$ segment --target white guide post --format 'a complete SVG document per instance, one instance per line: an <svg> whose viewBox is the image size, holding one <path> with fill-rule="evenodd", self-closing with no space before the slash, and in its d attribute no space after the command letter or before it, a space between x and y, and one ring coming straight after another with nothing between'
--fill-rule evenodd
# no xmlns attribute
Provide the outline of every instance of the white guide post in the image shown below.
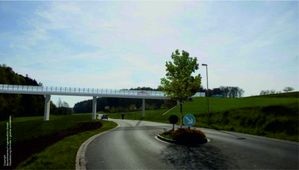
<svg viewBox="0 0 299 170"><path fill-rule="evenodd" d="M143 97L142 102L142 117L146 116L145 115L145 99Z"/></svg>
<svg viewBox="0 0 299 170"><path fill-rule="evenodd" d="M97 97L95 96L93 96L92 109L92 120L96 120L97 105Z"/></svg>
<svg viewBox="0 0 299 170"><path fill-rule="evenodd" d="M50 110L50 101L51 95L45 95L45 99L44 112L44 121L48 121L49 120Z"/></svg>

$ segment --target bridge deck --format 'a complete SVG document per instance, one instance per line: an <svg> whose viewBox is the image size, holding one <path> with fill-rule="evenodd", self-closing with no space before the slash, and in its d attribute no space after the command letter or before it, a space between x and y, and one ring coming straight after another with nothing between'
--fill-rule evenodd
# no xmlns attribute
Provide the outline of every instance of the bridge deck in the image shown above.
<svg viewBox="0 0 299 170"><path fill-rule="evenodd" d="M22 94L46 95L60 95L81 96L89 96L106 97L127 98L131 98L152 99L166 99L169 97L165 96L165 92L158 91L136 90L128 90L120 89L122 90L112 89L105 89L87 88L83 88L61 87L56 87L38 86L16 85L14 85L0 84L0 93ZM197 93L192 97L201 97L205 96L204 93Z"/></svg>
<svg viewBox="0 0 299 170"><path fill-rule="evenodd" d="M168 97L163 92L159 91L134 90L120 90L106 89L84 88L58 87L31 86L21 85L16 85L0 84L0 93L17 94L23 94L44 95L45 97L44 118L45 122L49 120L50 110L50 101L51 95L59 95L82 96L93 96L92 107L92 119L96 119L97 107L97 97L105 97L128 98L138 98L142 99L142 114L144 117L145 111L145 99L167 99ZM197 93L192 97L204 96L204 93Z"/></svg>

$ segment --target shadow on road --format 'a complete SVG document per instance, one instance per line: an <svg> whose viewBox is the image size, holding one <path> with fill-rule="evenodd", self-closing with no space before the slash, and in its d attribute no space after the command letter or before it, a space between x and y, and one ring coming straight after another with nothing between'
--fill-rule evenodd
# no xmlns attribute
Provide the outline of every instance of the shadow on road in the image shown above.
<svg viewBox="0 0 299 170"><path fill-rule="evenodd" d="M139 126L141 122L142 122L144 118L140 118L140 120L138 120L138 121L135 126L135 127Z"/></svg>
<svg viewBox="0 0 299 170"><path fill-rule="evenodd" d="M191 147L180 145L168 145L166 149L162 151L162 155L163 159L174 166L175 168L180 169L238 169L238 167L234 166L233 165L233 161L231 160L226 156L221 153L221 150L211 145L207 144L196 147Z"/></svg>
<svg viewBox="0 0 299 170"><path fill-rule="evenodd" d="M162 127L152 126L135 126L133 127L120 127L113 130L111 131L123 131L138 130L157 130L166 131L163 129L171 129L167 126L163 127L162 125Z"/></svg>

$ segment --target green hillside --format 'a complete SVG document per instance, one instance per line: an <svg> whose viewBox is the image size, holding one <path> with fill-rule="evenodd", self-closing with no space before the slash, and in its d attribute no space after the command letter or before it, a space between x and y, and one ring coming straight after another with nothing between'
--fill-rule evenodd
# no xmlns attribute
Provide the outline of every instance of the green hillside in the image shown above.
<svg viewBox="0 0 299 170"><path fill-rule="evenodd" d="M292 92L284 93L273 94L258 96L252 96L255 97L267 97L274 98L272 97L287 98L299 98L299 93L297 90L296 92Z"/></svg>
<svg viewBox="0 0 299 170"><path fill-rule="evenodd" d="M183 108L183 113L191 113L195 115L197 119L197 123L196 126L203 127L207 127L217 129L235 131L246 133L290 140L299 141L298 136L299 113L298 112L299 98L293 97L268 97L250 97L233 99L229 98L209 98L210 106L210 124L208 124L207 107L207 98L194 98L192 101L184 103ZM176 107L165 114L166 110L165 109L159 110L153 110L147 111L144 120L163 122L168 122L168 115L175 114L179 116L179 107ZM139 112L126 113L125 119L141 119L141 113ZM120 118L120 114L108 115L115 118ZM280 95L286 95L285 93Z"/></svg>

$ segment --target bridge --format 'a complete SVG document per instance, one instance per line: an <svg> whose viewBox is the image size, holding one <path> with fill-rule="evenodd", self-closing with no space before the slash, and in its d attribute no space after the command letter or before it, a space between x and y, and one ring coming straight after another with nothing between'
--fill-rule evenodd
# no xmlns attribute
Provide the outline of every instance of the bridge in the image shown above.
<svg viewBox="0 0 299 170"><path fill-rule="evenodd" d="M105 97L118 98L129 98L142 99L142 116L146 115L145 114L145 99L169 99L164 92L158 91L136 90L130 90L122 89L118 90L114 89L107 89L85 88L59 87L37 86L17 85L0 84L0 93L15 94L24 94L37 95L41 95L45 96L44 113L44 121L48 121L50 114L50 103L51 95L57 95L80 96L91 96L93 101L92 102L92 119L96 119L97 103L97 98ZM204 97L206 94L199 92L192 97Z"/></svg>

